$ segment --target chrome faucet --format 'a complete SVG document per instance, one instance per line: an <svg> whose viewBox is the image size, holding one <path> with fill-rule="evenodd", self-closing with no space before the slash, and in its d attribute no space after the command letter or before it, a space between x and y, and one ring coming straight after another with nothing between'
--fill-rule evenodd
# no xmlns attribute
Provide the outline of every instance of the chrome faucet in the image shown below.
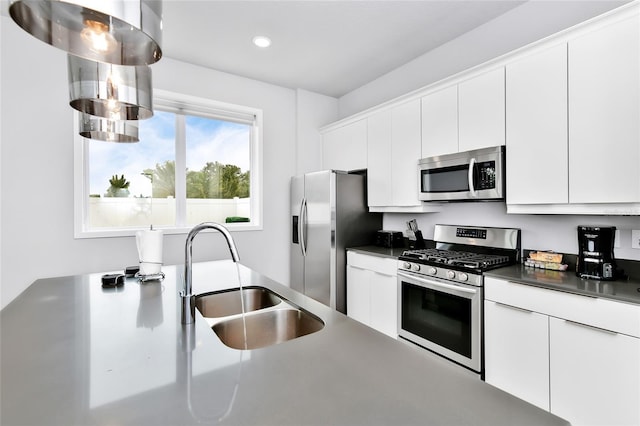
<svg viewBox="0 0 640 426"><path fill-rule="evenodd" d="M227 242L232 258L235 263L239 262L239 256L235 244L231 235L225 227L217 223L211 222L204 222L194 227L187 236L185 247L185 258L184 285L180 295L182 299L182 324L193 324L195 317L195 295L192 294L192 245L194 237L201 231L207 229L214 229L222 233Z"/></svg>

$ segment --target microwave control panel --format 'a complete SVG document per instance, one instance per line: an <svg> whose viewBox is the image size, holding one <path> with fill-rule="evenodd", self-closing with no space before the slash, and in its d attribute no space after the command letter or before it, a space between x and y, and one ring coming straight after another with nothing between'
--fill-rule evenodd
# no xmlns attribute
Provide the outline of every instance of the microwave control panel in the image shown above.
<svg viewBox="0 0 640 426"><path fill-rule="evenodd" d="M495 161L488 161L484 162L480 162L475 164L475 171L474 186L476 190L493 189L496 187L496 172Z"/></svg>

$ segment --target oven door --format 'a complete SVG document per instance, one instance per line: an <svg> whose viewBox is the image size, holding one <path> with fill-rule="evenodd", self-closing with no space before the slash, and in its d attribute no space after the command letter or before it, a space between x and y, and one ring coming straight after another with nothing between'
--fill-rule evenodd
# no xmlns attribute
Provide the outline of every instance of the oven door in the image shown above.
<svg viewBox="0 0 640 426"><path fill-rule="evenodd" d="M398 271L398 299L399 303L398 316L398 332L399 336L439 354L479 373L481 372L481 317L482 287L467 286L438 279L434 279L403 271Z"/></svg>

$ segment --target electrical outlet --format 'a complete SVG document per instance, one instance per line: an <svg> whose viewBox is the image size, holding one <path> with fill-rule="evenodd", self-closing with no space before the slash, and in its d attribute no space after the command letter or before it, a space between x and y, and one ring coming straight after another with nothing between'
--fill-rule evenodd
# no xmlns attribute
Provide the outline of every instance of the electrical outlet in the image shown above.
<svg viewBox="0 0 640 426"><path fill-rule="evenodd" d="M615 232L614 237L614 248L619 248L621 247L620 240L620 231L618 228Z"/></svg>
<svg viewBox="0 0 640 426"><path fill-rule="evenodd" d="M640 230L632 230L631 233L631 239L632 239L631 243L631 247L636 249L640 249Z"/></svg>

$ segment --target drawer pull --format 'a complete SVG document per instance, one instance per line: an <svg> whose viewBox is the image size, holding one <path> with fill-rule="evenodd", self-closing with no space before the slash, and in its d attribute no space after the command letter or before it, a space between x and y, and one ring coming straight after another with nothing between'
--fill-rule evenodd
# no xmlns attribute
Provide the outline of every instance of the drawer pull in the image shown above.
<svg viewBox="0 0 640 426"><path fill-rule="evenodd" d="M522 312L531 314L533 311L518 307L517 307L499 302L493 302L503 307Z"/></svg>
<svg viewBox="0 0 640 426"><path fill-rule="evenodd" d="M507 283L522 286L527 286L540 289L551 291L560 292L564 292L558 289L549 287L542 285L536 285L535 283L529 282L506 281ZM593 295L581 293L574 293L566 292L570 294L594 300L595 302L599 297Z"/></svg>
<svg viewBox="0 0 640 426"><path fill-rule="evenodd" d="M398 276L394 274L390 274L370 269L364 267L356 266L351 264L347 264L347 267L355 269L362 271L367 271L372 272L379 275L392 278L396 278Z"/></svg>
<svg viewBox="0 0 640 426"><path fill-rule="evenodd" d="M618 335L618 333L613 331L581 323L565 319L564 321L567 323L577 326L590 329L612 335Z"/></svg>

